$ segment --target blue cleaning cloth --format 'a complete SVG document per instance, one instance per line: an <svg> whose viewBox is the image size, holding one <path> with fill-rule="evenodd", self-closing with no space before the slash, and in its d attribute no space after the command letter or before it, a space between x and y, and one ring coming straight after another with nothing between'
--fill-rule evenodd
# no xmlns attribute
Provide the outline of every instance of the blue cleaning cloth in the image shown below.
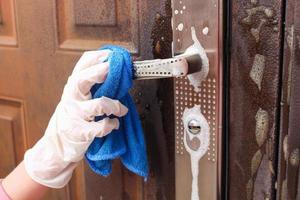
<svg viewBox="0 0 300 200"><path fill-rule="evenodd" d="M109 175L112 170L112 160L119 157L124 166L128 168L131 171L147 179L149 169L148 168L147 154L143 131L140 120L133 101L128 91L132 87L133 69L131 57L128 51L120 47L109 45L100 49L102 50L107 49L112 51L107 60L109 64L109 71L106 80L101 84L96 84L91 88L92 98L98 98L104 96L114 99L117 99L128 108L128 113L123 117L119 118L120 128L111 132L111 133L102 138L95 138L89 147L85 155L87 161L92 170L98 174L105 176ZM102 117L96 117L95 121L103 119L103 115Z"/></svg>

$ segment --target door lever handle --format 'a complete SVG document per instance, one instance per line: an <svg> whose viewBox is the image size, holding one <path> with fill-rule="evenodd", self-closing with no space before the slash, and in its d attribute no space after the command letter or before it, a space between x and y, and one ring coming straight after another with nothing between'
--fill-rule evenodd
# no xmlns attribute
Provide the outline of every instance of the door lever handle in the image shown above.
<svg viewBox="0 0 300 200"><path fill-rule="evenodd" d="M133 61L134 73L134 79L138 80L149 79L154 79L185 76L188 74L194 73L202 70L202 61L200 56L198 53L190 54L183 53L172 58L163 59L159 59L140 61Z"/></svg>

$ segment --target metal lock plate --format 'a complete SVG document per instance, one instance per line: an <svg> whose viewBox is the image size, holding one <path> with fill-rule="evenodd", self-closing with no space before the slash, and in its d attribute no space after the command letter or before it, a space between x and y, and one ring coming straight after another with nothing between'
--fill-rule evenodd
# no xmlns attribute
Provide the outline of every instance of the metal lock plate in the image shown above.
<svg viewBox="0 0 300 200"><path fill-rule="evenodd" d="M184 52L191 44L195 43L195 36L199 41L200 45L204 48L209 61L209 69L201 76L175 78L174 88L175 90L175 126L176 136L175 140L176 147L175 151L176 167L176 199L180 200L185 199L199 200L197 199L212 200L221 199L221 171L222 129L218 128L222 126L222 23L222 0L206 1L190 1L184 0L178 1L172 0L173 14L173 50L175 55Z"/></svg>

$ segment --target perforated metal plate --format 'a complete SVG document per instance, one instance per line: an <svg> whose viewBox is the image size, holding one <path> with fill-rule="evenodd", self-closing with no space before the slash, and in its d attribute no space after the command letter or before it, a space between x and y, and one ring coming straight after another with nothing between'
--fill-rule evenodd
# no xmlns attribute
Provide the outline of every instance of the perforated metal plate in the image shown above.
<svg viewBox="0 0 300 200"><path fill-rule="evenodd" d="M220 100L220 92L219 85L220 83L215 76L213 64L211 67L211 71L207 79L202 82L199 92L195 92L193 87L186 77L176 78L175 83L175 125L176 137L175 141L176 145L176 183L176 199L195 199L191 197L192 191L192 168L191 163L193 158L184 146L184 131L183 113L185 109L190 109L199 104L203 116L204 116L208 123L210 128L210 137L209 139L210 143L207 151L198 163L198 171L199 169L198 181L199 195L200 199L218 199L218 180L220 175L219 166L222 160L218 157L221 152L221 129L217 129L221 124L219 120L221 113L217 111L220 110L219 104ZM215 57L209 56L211 60Z"/></svg>
<svg viewBox="0 0 300 200"><path fill-rule="evenodd" d="M176 200L198 199L211 200L221 199L221 183L222 125L222 0L189 1L185 0L178 1L173 0L173 46L174 54L178 54L184 52L186 48L193 44L193 37L197 37L201 45L204 48L209 60L209 72L207 76L196 90L187 77L176 78L174 82L175 98L175 127L176 135L175 139L176 187ZM187 120L183 120L186 116L186 110L194 110L198 110L199 117L204 125L208 124L209 129L208 134L202 132L202 126L200 133L196 136L187 136ZM201 149L205 144L210 144L206 150ZM208 141L203 137L209 137ZM197 117L197 113L192 117ZM195 34L192 33L195 29Z"/></svg>
<svg viewBox="0 0 300 200"><path fill-rule="evenodd" d="M176 136L176 153L183 155L185 151L184 143L184 129L182 117L185 108L193 108L196 104L200 106L202 113L207 120L209 124L210 128L210 145L208 151L203 159L207 159L208 161L215 162L217 158L216 152L217 148L216 139L217 141L216 132L217 134L216 119L217 119L216 110L217 87L215 78L208 77L204 82L203 80L199 93L194 92L193 86L191 85L186 77L176 78L175 85L175 120L176 128L175 126Z"/></svg>

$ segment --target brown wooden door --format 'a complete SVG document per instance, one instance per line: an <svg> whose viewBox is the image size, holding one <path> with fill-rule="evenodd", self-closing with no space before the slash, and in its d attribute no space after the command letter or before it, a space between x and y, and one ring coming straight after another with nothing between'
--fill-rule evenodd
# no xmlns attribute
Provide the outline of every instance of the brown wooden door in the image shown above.
<svg viewBox="0 0 300 200"><path fill-rule="evenodd" d="M45 198L51 200L65 199L102 200L190 200L192 195L192 162L199 169L197 190L200 199L213 200L226 198L231 200L270 199L299 199L299 105L299 37L300 27L298 18L300 5L297 0L286 1L280 0L242 0L234 1L212 0L51 0L38 1L30 0L0 0L0 177L7 175L23 158L24 151L31 146L41 137L58 102L64 85L74 65L83 51L97 48L105 44L117 44L129 49L135 59L165 58L182 52L193 43L193 37L197 37L204 48L209 60L209 72L197 91L187 78L136 81L131 92L138 109L145 132L150 166L150 176L147 182L128 171L118 161L114 162L112 174L106 178L99 176L92 172L84 162L77 168L70 183L63 189L50 191ZM210 128L210 145L205 155L198 161L193 158L188 148L197 151L201 142L194 136L188 140L184 139L185 130L183 118L184 111L197 105L200 109ZM228 62L223 65L223 59Z"/></svg>
<svg viewBox="0 0 300 200"><path fill-rule="evenodd" d="M26 0L0 0L0 177L7 175L23 158L24 151L31 146L41 137L61 95L63 87L74 65L84 50L93 49L105 44L117 44L129 49L135 58L145 59L170 56L172 36L171 27L171 7L169 1L159 0L110 0L46 0L42 1ZM64 199L99 199L103 200L138 199L174 199L174 182L173 135L173 128L172 100L173 96L172 83L169 79L161 81L144 81L136 82L132 92L143 122L147 140L151 172L148 182L144 183L142 179L124 169L117 160L113 166L113 173L107 178L101 177L90 171L84 162L77 168L69 185L63 189L50 191L45 198L53 200Z"/></svg>

